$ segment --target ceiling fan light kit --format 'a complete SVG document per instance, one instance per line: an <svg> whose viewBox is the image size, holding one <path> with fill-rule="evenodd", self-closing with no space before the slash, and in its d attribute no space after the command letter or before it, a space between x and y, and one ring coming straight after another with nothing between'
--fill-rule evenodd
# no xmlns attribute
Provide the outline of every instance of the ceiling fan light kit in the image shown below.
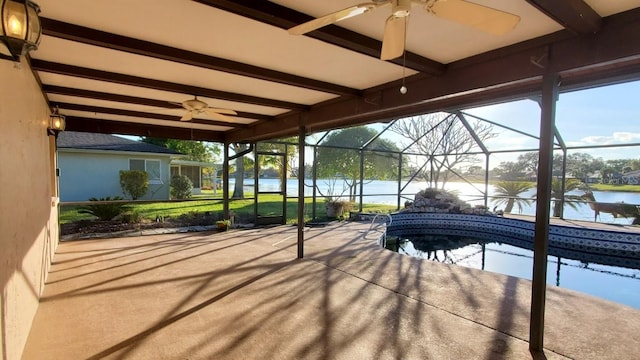
<svg viewBox="0 0 640 360"><path fill-rule="evenodd" d="M295 35L301 35L355 16L360 15L390 4L392 8L391 13L385 23L380 60L390 60L401 56L404 52L406 44L406 29L413 2L419 4L431 15L495 35L503 35L514 29L520 20L519 16L489 7L461 0L380 0L352 6L298 25L289 29L289 33Z"/></svg>

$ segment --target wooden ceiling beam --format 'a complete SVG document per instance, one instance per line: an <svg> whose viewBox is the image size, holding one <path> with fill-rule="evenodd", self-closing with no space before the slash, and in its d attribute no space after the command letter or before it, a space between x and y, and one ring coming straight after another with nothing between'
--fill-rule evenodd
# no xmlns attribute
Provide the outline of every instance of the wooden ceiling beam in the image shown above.
<svg viewBox="0 0 640 360"><path fill-rule="evenodd" d="M41 18L43 34L59 38L150 57L229 73L313 90L345 96L360 96L359 90L331 83L320 81L243 63L194 52L106 32L80 26L46 18Z"/></svg>
<svg viewBox="0 0 640 360"><path fill-rule="evenodd" d="M81 89L43 84L42 89L45 93L85 98L108 101L119 102L162 108L173 109L182 109L182 107L176 104L167 101L137 97L103 92ZM260 121L268 121L273 120L273 116L259 114L247 112L237 111L237 117L252 119Z"/></svg>
<svg viewBox="0 0 640 360"><path fill-rule="evenodd" d="M583 0L525 0L530 4L567 29L576 34L592 34L597 32L600 28L602 18Z"/></svg>
<svg viewBox="0 0 640 360"><path fill-rule="evenodd" d="M108 82L141 87L185 94L245 103L291 110L298 110L303 111L309 108L307 105L247 95L228 92L205 88L134 76L75 66L36 59L31 59L31 65L33 70L89 79Z"/></svg>
<svg viewBox="0 0 640 360"><path fill-rule="evenodd" d="M150 113L138 111L111 108L77 104L58 102L52 101L54 102L50 102L50 106L65 110L82 111L94 113L108 114L126 116L150 119L163 120L171 122L180 122L180 116L175 116L171 115ZM194 123L235 128L242 128L247 127L247 125L214 120L202 119L195 118L190 122ZM166 125L170 127L172 125L168 124Z"/></svg>
<svg viewBox="0 0 640 360"><path fill-rule="evenodd" d="M172 139L205 141L216 142L224 142L223 133L196 129L178 128L170 128L162 126L108 120L73 116L66 116L66 131L74 131L95 133L116 134Z"/></svg>
<svg viewBox="0 0 640 360"><path fill-rule="evenodd" d="M245 17L284 29L289 28L314 19L313 17L286 7L267 1L243 0L194 0L194 1ZM346 49L379 59L383 42L335 25L329 25L305 35ZM446 65L407 51L405 59L401 57L389 61L402 66L404 61L406 67L426 74L435 76L443 74L446 69Z"/></svg>

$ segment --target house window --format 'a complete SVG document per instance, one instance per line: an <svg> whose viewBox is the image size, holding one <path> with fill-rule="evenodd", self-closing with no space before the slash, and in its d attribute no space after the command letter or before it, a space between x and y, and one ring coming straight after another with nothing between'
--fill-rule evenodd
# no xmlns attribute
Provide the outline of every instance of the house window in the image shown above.
<svg viewBox="0 0 640 360"><path fill-rule="evenodd" d="M130 159L129 162L129 170L138 170L147 171L149 178L149 184L161 184L160 160Z"/></svg>

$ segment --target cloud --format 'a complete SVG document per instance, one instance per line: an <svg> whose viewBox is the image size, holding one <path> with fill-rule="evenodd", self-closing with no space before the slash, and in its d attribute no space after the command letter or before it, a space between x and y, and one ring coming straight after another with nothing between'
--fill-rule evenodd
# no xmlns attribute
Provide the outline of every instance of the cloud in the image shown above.
<svg viewBox="0 0 640 360"><path fill-rule="evenodd" d="M610 135L606 136L589 136L581 138L580 140L567 142L569 146L592 145L599 145L622 144L633 143L640 142L640 133L624 132L614 132Z"/></svg>

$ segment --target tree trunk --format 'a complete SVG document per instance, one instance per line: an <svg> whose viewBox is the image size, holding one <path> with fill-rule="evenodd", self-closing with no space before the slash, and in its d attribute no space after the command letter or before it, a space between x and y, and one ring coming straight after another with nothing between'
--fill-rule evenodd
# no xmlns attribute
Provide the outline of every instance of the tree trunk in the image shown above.
<svg viewBox="0 0 640 360"><path fill-rule="evenodd" d="M506 213L511 213L514 205L514 200L513 198L509 198L506 204L504 211Z"/></svg>
<svg viewBox="0 0 640 360"><path fill-rule="evenodd" d="M560 217L561 215L561 201L559 200L555 200L553 203L553 217Z"/></svg>
<svg viewBox="0 0 640 360"><path fill-rule="evenodd" d="M355 202L357 189L358 187L359 181L354 178L352 182L351 183L349 191L349 201L351 202Z"/></svg>
<svg viewBox="0 0 640 360"><path fill-rule="evenodd" d="M244 197L244 168L244 157L241 156L235 159L236 168L235 175L235 179L234 190L232 198L235 199L243 199Z"/></svg>

